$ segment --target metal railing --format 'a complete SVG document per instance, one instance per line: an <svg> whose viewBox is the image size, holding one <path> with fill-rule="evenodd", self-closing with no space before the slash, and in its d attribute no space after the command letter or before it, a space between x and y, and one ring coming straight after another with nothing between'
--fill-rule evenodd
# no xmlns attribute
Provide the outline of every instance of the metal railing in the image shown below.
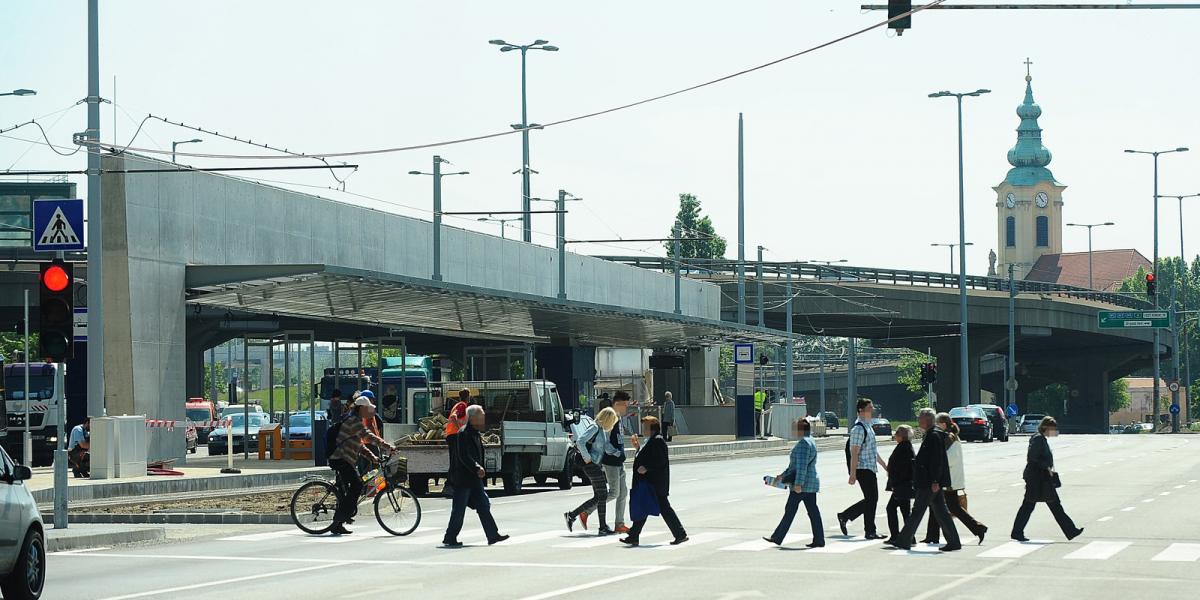
<svg viewBox="0 0 1200 600"><path fill-rule="evenodd" d="M790 268L792 276L801 280L839 282L856 282L933 287L958 288L959 275L946 273L796 262L762 262L763 276L783 279ZM1012 285L1018 293L1025 292L1088 300L1135 309L1154 308L1150 302L1125 294L1098 291L1062 284L1022 280L1015 280ZM737 260L722 259L686 259L680 262L681 275L693 278L717 278L737 275ZM672 273L677 261L663 257L627 256L596 256L602 259L638 267ZM966 287L970 289L1005 292L1010 291L1007 278L974 275L966 275ZM750 277L758 267L758 263L747 261L744 265Z"/></svg>

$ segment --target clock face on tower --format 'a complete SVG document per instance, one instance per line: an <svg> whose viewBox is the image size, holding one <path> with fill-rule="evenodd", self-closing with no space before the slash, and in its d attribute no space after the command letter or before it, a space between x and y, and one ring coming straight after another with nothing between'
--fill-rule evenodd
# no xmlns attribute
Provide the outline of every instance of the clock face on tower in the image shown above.
<svg viewBox="0 0 1200 600"><path fill-rule="evenodd" d="M1015 194L1010 192L1007 196L1006 201L1006 206L1010 209L1015 208L1016 199Z"/></svg>
<svg viewBox="0 0 1200 600"><path fill-rule="evenodd" d="M1044 192L1038 192L1035 197L1036 205L1040 208L1045 208L1048 203L1048 195Z"/></svg>

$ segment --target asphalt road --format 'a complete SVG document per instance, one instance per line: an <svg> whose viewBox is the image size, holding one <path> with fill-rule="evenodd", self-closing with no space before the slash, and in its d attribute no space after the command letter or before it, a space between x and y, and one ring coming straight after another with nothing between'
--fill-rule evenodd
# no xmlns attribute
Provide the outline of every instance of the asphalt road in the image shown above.
<svg viewBox="0 0 1200 600"><path fill-rule="evenodd" d="M938 554L933 546L898 552L862 539L862 522L852 524L848 539L837 532L835 514L859 496L846 482L842 452L822 452L819 464L822 486L819 500L828 533L824 551L804 550L809 526L801 510L785 548L769 547L758 539L772 531L782 511L785 491L764 487L761 477L784 469L786 456L679 464L673 468L672 499L692 540L687 544L670 547L663 522L652 518L639 549L622 547L614 537L601 538L564 530L561 514L586 498L588 490L538 491L496 499L493 512L510 541L492 548L482 544L478 521L468 512L464 550L438 548L449 507L443 499L426 499L422 526L408 538L392 538L376 528L369 514L361 514L351 537L309 537L290 527L259 527L170 544L55 554L50 557L46 597L107 599L204 597L371 598L601 598L647 595L660 598L749 598L775 596L942 598L1196 598L1200 587L1200 524L1194 516L1200 504L1200 436L1063 436L1051 442L1064 484L1061 494L1067 510L1086 533L1066 543L1043 504L1028 527L1029 544L1012 543L1007 537L1022 493L1021 476L1027 437L1014 437L1010 443L968 444L965 453L971 513L992 529L981 547L960 527L968 546L955 554ZM880 503L880 530L887 530Z"/></svg>

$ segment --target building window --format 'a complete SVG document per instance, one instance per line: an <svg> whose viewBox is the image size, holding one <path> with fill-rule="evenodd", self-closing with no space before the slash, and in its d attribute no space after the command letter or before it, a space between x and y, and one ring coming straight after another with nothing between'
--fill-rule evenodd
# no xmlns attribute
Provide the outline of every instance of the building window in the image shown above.
<svg viewBox="0 0 1200 600"><path fill-rule="evenodd" d="M1006 218L1006 247L1015 247L1016 245L1015 218L1011 216Z"/></svg>
<svg viewBox="0 0 1200 600"><path fill-rule="evenodd" d="M1048 217L1044 216L1038 216L1036 219L1036 245L1039 247L1048 247L1049 245L1048 239L1049 233Z"/></svg>

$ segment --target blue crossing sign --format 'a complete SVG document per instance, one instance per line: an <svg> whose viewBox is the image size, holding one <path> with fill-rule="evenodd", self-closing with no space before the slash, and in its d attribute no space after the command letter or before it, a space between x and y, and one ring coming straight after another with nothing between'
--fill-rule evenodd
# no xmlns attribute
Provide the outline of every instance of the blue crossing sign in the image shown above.
<svg viewBox="0 0 1200 600"><path fill-rule="evenodd" d="M1179 415L1181 410L1179 404L1175 403L1170 405L1169 412L1173 415Z"/></svg>
<svg viewBox="0 0 1200 600"><path fill-rule="evenodd" d="M86 248L84 238L84 217L83 213L84 201L80 199L38 199L33 201L33 249L39 252L80 251Z"/></svg>

